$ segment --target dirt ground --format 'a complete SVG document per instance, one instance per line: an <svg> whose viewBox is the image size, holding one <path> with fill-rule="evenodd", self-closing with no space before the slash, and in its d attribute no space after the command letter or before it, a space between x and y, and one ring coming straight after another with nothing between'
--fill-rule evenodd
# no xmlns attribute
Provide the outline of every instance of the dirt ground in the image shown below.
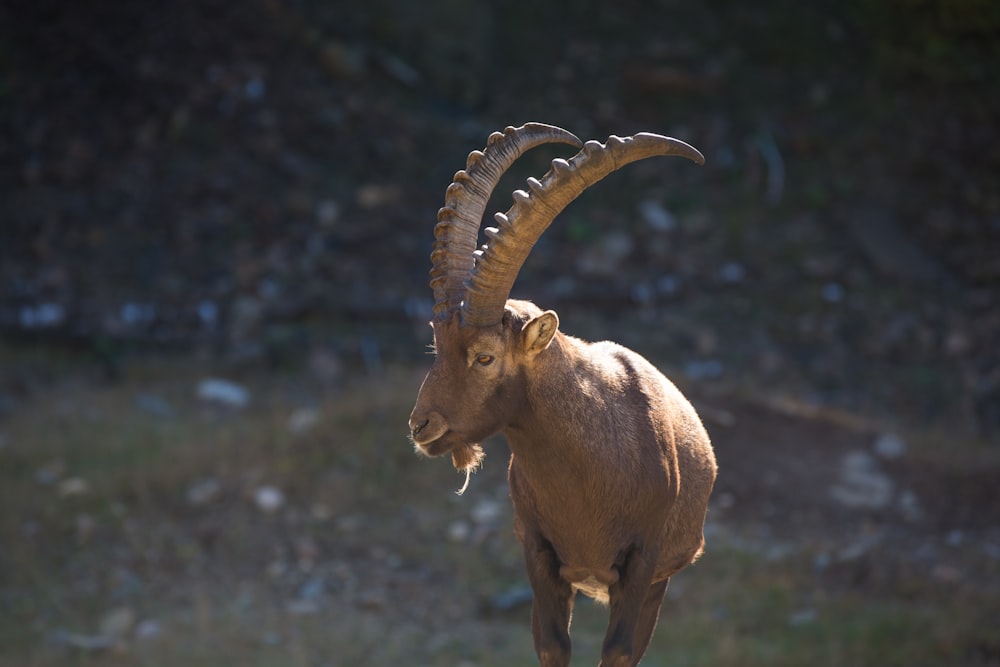
<svg viewBox="0 0 1000 667"><path fill-rule="evenodd" d="M991 626L1000 596L1000 113L1000 95L991 80L1000 64L1000 13L989 3L876 1L697 5L667 1L523 8L508 2L333 2L58 3L13 1L0 6L0 454L3 541L0 578L0 664L500 664L530 662L523 569L510 529L501 440L489 444L487 464L461 500L450 493L461 484L444 461L419 461L405 440L405 421L427 360L430 291L426 282L435 213L453 174L493 130L535 119L564 126L585 139L650 130L685 139L706 154L706 166L649 160L611 176L569 208L545 235L522 272L515 293L557 310L566 332L621 341L651 358L693 397L717 446L720 474L707 529L709 555L674 583L648 664L1000 664L1000 644ZM543 147L523 158L498 188L490 207L505 210L513 190L564 152ZM601 610L582 607L574 640L580 661L597 656ZM215 376L234 382L219 395L198 393Z"/></svg>

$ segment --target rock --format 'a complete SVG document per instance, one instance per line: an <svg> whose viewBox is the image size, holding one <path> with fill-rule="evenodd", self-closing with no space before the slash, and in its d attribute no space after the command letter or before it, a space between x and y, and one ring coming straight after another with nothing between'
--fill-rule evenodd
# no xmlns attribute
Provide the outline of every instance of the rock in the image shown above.
<svg viewBox="0 0 1000 667"><path fill-rule="evenodd" d="M130 634L136 621L136 616L135 611L130 607L124 606L111 609L102 616L99 623L99 633L100 635L116 642L122 641Z"/></svg>
<svg viewBox="0 0 1000 667"><path fill-rule="evenodd" d="M50 637L50 641L54 644L67 646L82 651L90 652L105 651L114 647L117 643L105 636L97 635L85 635L73 633L69 633L62 630L56 630Z"/></svg>
<svg viewBox="0 0 1000 667"><path fill-rule="evenodd" d="M319 601L325 596L326 585L324 579L320 577L310 577L300 588L298 592L298 599L305 600Z"/></svg>
<svg viewBox="0 0 1000 667"><path fill-rule="evenodd" d="M469 524L466 522L461 520L457 520L450 523L448 527L448 536L451 541L456 542L463 542L468 540L471 530Z"/></svg>
<svg viewBox="0 0 1000 667"><path fill-rule="evenodd" d="M612 232L602 237L598 241L581 252L577 259L577 267L581 274L591 276L610 276L615 274L634 249L634 241L631 236L623 232Z"/></svg>
<svg viewBox="0 0 1000 667"><path fill-rule="evenodd" d="M746 270L744 266L737 262L732 261L724 264L719 270L718 274L721 281L726 284L734 285L743 282L746 276Z"/></svg>
<svg viewBox="0 0 1000 667"><path fill-rule="evenodd" d="M397 185L391 184L373 184L369 183L360 186L357 191L357 202L360 208L368 210L389 206L394 204L400 200L402 196L402 191Z"/></svg>
<svg viewBox="0 0 1000 667"><path fill-rule="evenodd" d="M707 359L705 360L692 360L686 363L684 369L684 374L690 379L695 381L704 380L717 379L723 376L725 370L722 362L714 359Z"/></svg>
<svg viewBox="0 0 1000 667"><path fill-rule="evenodd" d="M215 378L206 378L199 383L197 389L197 397L206 402L215 403L234 408L241 409L247 406L250 400L249 391L240 384L223 379Z"/></svg>
<svg viewBox="0 0 1000 667"><path fill-rule="evenodd" d="M812 608L803 609L797 610L789 614L787 621L790 626L795 627L799 627L812 624L817 620L819 615L817 610Z"/></svg>
<svg viewBox="0 0 1000 667"><path fill-rule="evenodd" d="M320 605L316 600L306 599L297 599L286 602L286 611L291 615L297 616L317 614L320 610Z"/></svg>
<svg viewBox="0 0 1000 667"><path fill-rule="evenodd" d="M56 483L64 473L65 463L60 460L56 460L43 467L37 469L35 473L35 479L40 484L48 486Z"/></svg>
<svg viewBox="0 0 1000 667"><path fill-rule="evenodd" d="M891 502L894 485L891 479L879 470L877 463L871 455L863 451L855 451L847 454L842 461L839 482L830 488L830 495L842 505L852 509L883 509Z"/></svg>
<svg viewBox="0 0 1000 667"><path fill-rule="evenodd" d="M321 45L318 55L320 63L330 72L337 77L351 79L361 76L365 70L366 54L364 49L359 46L332 39Z"/></svg>
<svg viewBox="0 0 1000 667"><path fill-rule="evenodd" d="M875 453L881 458L887 460L894 460L902 457L905 453L907 448L906 444L899 435L890 432L879 435L875 442L874 447Z"/></svg>
<svg viewBox="0 0 1000 667"><path fill-rule="evenodd" d="M65 310L60 304L54 303L43 303L34 305L22 306L19 312L19 324L26 329L40 329L57 327L63 324L66 318Z"/></svg>
<svg viewBox="0 0 1000 667"><path fill-rule="evenodd" d="M144 393L140 393L135 396L133 403L138 410L151 416L165 419L175 417L175 411L171 405L163 398L152 394Z"/></svg>
<svg viewBox="0 0 1000 667"><path fill-rule="evenodd" d="M337 355L331 350L321 346L317 346L311 350L308 360L307 365L310 374L318 380L326 384L332 384L338 381L341 377L343 373L343 364Z"/></svg>
<svg viewBox="0 0 1000 667"><path fill-rule="evenodd" d="M495 523L502 513L504 507L501 503L491 499L482 499L471 509L471 517L476 524L491 524Z"/></svg>
<svg viewBox="0 0 1000 667"><path fill-rule="evenodd" d="M230 311L230 329L235 339L243 340L251 336L259 327L264 317L264 306L261 300L246 294L240 294L233 301Z"/></svg>
<svg viewBox="0 0 1000 667"><path fill-rule="evenodd" d="M83 544L88 542L98 526L97 520L92 516L88 514L78 514L75 520L75 525L76 539L78 544Z"/></svg>
<svg viewBox="0 0 1000 667"><path fill-rule="evenodd" d="M134 635L137 640L145 640L157 638L163 634L163 628L161 623L154 619L144 619L135 626Z"/></svg>
<svg viewBox="0 0 1000 667"><path fill-rule="evenodd" d="M502 592L495 595L490 599L489 604L490 608L495 611L504 612L510 611L522 606L530 605L532 598L532 589L527 585L520 585Z"/></svg>
<svg viewBox="0 0 1000 667"><path fill-rule="evenodd" d="M329 229L335 226L340 217L341 211L339 203L334 200L327 199L319 202L316 206L315 215L316 221L319 227L325 229Z"/></svg>
<svg viewBox="0 0 1000 667"><path fill-rule="evenodd" d="M650 230L657 232L668 232L674 230L677 226L677 218L670 212L658 201L650 199L642 201L638 206L638 212L640 217Z"/></svg>
<svg viewBox="0 0 1000 667"><path fill-rule="evenodd" d="M89 491L89 485L85 479L78 477L73 477L62 480L57 487L57 492L60 497L64 497L82 495Z"/></svg>
<svg viewBox="0 0 1000 667"><path fill-rule="evenodd" d="M822 298L829 303L838 303L843 302L846 292L843 286L836 282L831 281L825 284L822 289Z"/></svg>
<svg viewBox="0 0 1000 667"><path fill-rule="evenodd" d="M908 490L900 494L897 504L897 508L906 520L912 523L916 523L922 520L925 515L922 507L917 496L913 491Z"/></svg>
<svg viewBox="0 0 1000 667"><path fill-rule="evenodd" d="M848 219L848 230L879 273L888 277L906 280L916 284L931 286L953 285L957 282L944 268L914 242L902 229L890 211L876 208L868 208L855 213Z"/></svg>
<svg viewBox="0 0 1000 667"><path fill-rule="evenodd" d="M254 493L254 501L258 509L266 513L273 513L282 507L286 501L283 493L279 488L272 486L266 485L257 488Z"/></svg>
<svg viewBox="0 0 1000 667"><path fill-rule="evenodd" d="M206 478L194 482L188 486L185 496L189 504L193 506L202 506L211 502L217 498L222 489L221 483L216 478Z"/></svg>
<svg viewBox="0 0 1000 667"><path fill-rule="evenodd" d="M319 414L317 410L313 408L298 408L289 417L288 427L290 432L296 435L300 435L310 430L319 421Z"/></svg>

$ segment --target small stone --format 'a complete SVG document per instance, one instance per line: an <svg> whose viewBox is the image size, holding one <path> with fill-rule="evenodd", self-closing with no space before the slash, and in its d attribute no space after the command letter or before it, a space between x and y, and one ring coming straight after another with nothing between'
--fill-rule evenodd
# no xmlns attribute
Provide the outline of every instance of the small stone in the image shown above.
<svg viewBox="0 0 1000 667"><path fill-rule="evenodd" d="M217 498L222 489L221 483L216 478L206 478L192 483L188 488L185 495L188 503L194 506L202 506L211 502Z"/></svg>
<svg viewBox="0 0 1000 667"><path fill-rule="evenodd" d="M363 609L371 610L375 610L384 608L386 604L386 598L383 592L378 590L373 590L364 592L359 597L358 602Z"/></svg>
<svg viewBox="0 0 1000 667"><path fill-rule="evenodd" d="M315 502L310 509L310 513L313 519L317 521L324 522L330 520L333 516L333 511L328 504L320 502Z"/></svg>
<svg viewBox="0 0 1000 667"><path fill-rule="evenodd" d="M684 373L688 378L695 381L704 380L717 379L723 376L724 372L724 366L721 361L713 359L705 360L693 360L685 364Z"/></svg>
<svg viewBox="0 0 1000 667"><path fill-rule="evenodd" d="M941 563L932 568L932 576L937 580L944 583L953 584L959 582L963 576L962 571L958 568L952 565Z"/></svg>
<svg viewBox="0 0 1000 667"><path fill-rule="evenodd" d="M317 601L323 598L326 588L325 581L319 577L312 577L305 582L300 588L298 592L298 599L305 600L310 600Z"/></svg>
<svg viewBox="0 0 1000 667"><path fill-rule="evenodd" d="M35 478L38 483L46 486L54 484L59 480L63 473L65 466L62 461L55 461L36 470Z"/></svg>
<svg viewBox="0 0 1000 667"><path fill-rule="evenodd" d="M842 461L839 482L831 487L830 492L832 497L846 507L857 509L884 509L891 501L894 485L891 479L879 470L875 459L865 451L855 451L847 454Z"/></svg>
<svg viewBox="0 0 1000 667"><path fill-rule="evenodd" d="M213 328L218 324L219 316L219 308L217 304L210 300L202 300L197 304L196 311L199 321L207 328Z"/></svg>
<svg viewBox="0 0 1000 667"><path fill-rule="evenodd" d="M52 328L61 325L65 319L65 311L60 304L52 303L42 303L37 305L23 306L19 312L19 321L21 326L26 329L33 329Z"/></svg>
<svg viewBox="0 0 1000 667"><path fill-rule="evenodd" d="M333 351L323 347L316 347L311 351L307 362L309 371L314 377L322 382L330 384L334 383L339 380L343 373L343 365L340 359Z"/></svg>
<svg viewBox="0 0 1000 667"><path fill-rule="evenodd" d="M638 206L638 212L640 217L652 231L661 232L668 232L674 230L677 225L677 219L673 214L663 207L662 203L651 199L642 201Z"/></svg>
<svg viewBox="0 0 1000 667"><path fill-rule="evenodd" d="M250 395L247 389L237 383L228 380L216 378L208 378L203 380L198 384L197 391L198 398L204 401L223 405L234 408L243 408L247 406L250 400Z"/></svg>
<svg viewBox="0 0 1000 667"><path fill-rule="evenodd" d="M719 270L719 276L723 283L732 285L742 283L746 276L746 270L744 266L737 262L726 262Z"/></svg>
<svg viewBox="0 0 1000 667"><path fill-rule="evenodd" d="M802 609L792 612L788 617L788 625L794 627L798 627L814 623L818 618L818 613L816 609Z"/></svg>
<svg viewBox="0 0 1000 667"><path fill-rule="evenodd" d="M322 228L328 229L334 227L340 217L341 211L339 203L333 200L328 199L319 202L316 207L315 216L317 224Z"/></svg>
<svg viewBox="0 0 1000 667"><path fill-rule="evenodd" d="M882 458L888 460L894 460L899 458L905 454L907 448L906 444L900 436L890 432L879 435L874 445L875 453Z"/></svg>
<svg viewBox="0 0 1000 667"><path fill-rule="evenodd" d="M657 293L663 296L672 297L678 294L681 288L681 281L679 277L675 275L666 274L656 279L655 286Z"/></svg>
<svg viewBox="0 0 1000 667"><path fill-rule="evenodd" d="M634 241L631 236L623 232L613 232L604 236L596 243L582 251L577 260L577 268L583 275L598 276L610 276L616 273L634 249Z"/></svg>
<svg viewBox="0 0 1000 667"><path fill-rule="evenodd" d="M247 98L252 101L258 101L263 98L266 92L266 83L260 76L253 76L244 84L244 92Z"/></svg>
<svg viewBox="0 0 1000 667"><path fill-rule="evenodd" d="M494 595L490 600L490 604L491 608L497 611L506 612L531 603L533 595L530 586L524 585L520 585Z"/></svg>
<svg viewBox="0 0 1000 667"><path fill-rule="evenodd" d="M88 514L81 514L76 517L75 524L77 542L81 544L86 543L91 537L98 526L97 520L92 516Z"/></svg>
<svg viewBox="0 0 1000 667"><path fill-rule="evenodd" d="M966 331L957 329L949 331L945 337L943 345L945 354L952 358L965 356L972 349L973 345L972 339Z"/></svg>
<svg viewBox="0 0 1000 667"><path fill-rule="evenodd" d="M121 640L131 633L133 627L136 621L135 611L130 607L117 607L105 613L101 618L99 625L99 634L104 637L114 640Z"/></svg>
<svg viewBox="0 0 1000 667"><path fill-rule="evenodd" d="M390 184L364 184L358 190L357 201L359 206L364 209L371 209L388 206L397 202L402 197L402 192L398 186Z"/></svg>
<svg viewBox="0 0 1000 667"><path fill-rule="evenodd" d="M254 494L254 501L258 509L266 513L273 513L282 507L286 501L283 492L275 486L262 486L257 488Z"/></svg>
<svg viewBox="0 0 1000 667"><path fill-rule="evenodd" d="M306 599L298 599L287 602L286 607L287 612L291 615L299 616L317 614L320 610L320 605L316 600Z"/></svg>
<svg viewBox="0 0 1000 667"><path fill-rule="evenodd" d="M154 619L144 619L137 624L135 628L134 635L137 640L145 640L157 638L163 634L163 628L161 623Z"/></svg>
<svg viewBox="0 0 1000 667"><path fill-rule="evenodd" d="M501 515L503 508L501 503L490 499L482 499L471 509L471 517L475 523L480 524L494 523Z"/></svg>
<svg viewBox="0 0 1000 667"><path fill-rule="evenodd" d="M353 78L363 75L365 68L365 53L361 48L336 40L329 40L319 48L319 58L322 65L336 76L346 78Z"/></svg>
<svg viewBox="0 0 1000 667"><path fill-rule="evenodd" d="M252 335L258 328L264 316L264 304L258 299L248 294L240 294L232 301L230 312L230 328L237 339L243 339Z"/></svg>
<svg viewBox="0 0 1000 667"><path fill-rule="evenodd" d="M924 517L924 512L917 496L913 491L907 490L901 494L897 502L898 509L906 520L915 523L921 521Z"/></svg>
<svg viewBox="0 0 1000 667"><path fill-rule="evenodd" d="M827 282L822 289L822 296L825 301L829 303L839 303L843 301L845 296L845 289L839 283L833 282Z"/></svg>
<svg viewBox="0 0 1000 667"><path fill-rule="evenodd" d="M85 479L78 477L73 477L62 480L58 485L57 492L60 497L65 497L83 495L89 491L89 485Z"/></svg>
<svg viewBox="0 0 1000 667"><path fill-rule="evenodd" d="M174 416L175 412L172 406L164 399L158 396L146 393L140 393L135 396L134 400L134 404L137 409L149 415L160 418L170 418Z"/></svg>
<svg viewBox="0 0 1000 667"><path fill-rule="evenodd" d="M468 540L471 531L468 522L457 520L449 524L448 529L448 536L451 541L456 542L463 542Z"/></svg>
<svg viewBox="0 0 1000 667"><path fill-rule="evenodd" d="M294 435L300 435L310 430L319 421L319 415L317 410L313 408L299 408L294 411L289 418L288 428Z"/></svg>

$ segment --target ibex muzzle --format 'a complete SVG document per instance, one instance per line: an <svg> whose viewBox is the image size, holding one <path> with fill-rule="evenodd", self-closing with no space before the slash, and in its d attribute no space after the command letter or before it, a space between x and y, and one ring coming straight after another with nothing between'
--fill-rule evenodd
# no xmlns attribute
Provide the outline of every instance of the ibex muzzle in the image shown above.
<svg viewBox="0 0 1000 667"><path fill-rule="evenodd" d="M433 327L436 358L421 387L408 425L416 448L430 457L450 453L455 467L469 474L483 459L482 440L504 432L511 450L509 481L515 516L514 529L523 546L529 579L533 590L532 631L540 664L555 667L570 664L569 620L576 591L610 603L610 620L602 651L602 666L638 665L652 634L669 577L695 560L702 551L704 519L717 468L710 441L693 408L672 383L641 356L613 343L588 343L559 332L559 317L528 302L508 299L512 285L531 248L557 214L588 187L629 162L658 155L680 155L702 164L702 154L684 142L651 133L582 144L573 134L553 126L533 123L492 134L484 151L471 152L466 169L457 172L437 220L430 282L435 298ZM489 196L504 172L527 149L551 141L582 147L570 160L556 159L542 180L528 179L527 191L515 191L512 209L495 217L498 227L485 229L488 244L477 250L480 221Z"/></svg>

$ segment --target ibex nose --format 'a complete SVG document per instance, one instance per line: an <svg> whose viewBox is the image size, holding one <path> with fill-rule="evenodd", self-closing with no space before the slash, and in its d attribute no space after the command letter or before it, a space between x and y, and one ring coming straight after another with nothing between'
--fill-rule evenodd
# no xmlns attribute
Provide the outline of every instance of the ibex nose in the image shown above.
<svg viewBox="0 0 1000 667"><path fill-rule="evenodd" d="M411 436L416 439L418 435L427 425L429 423L429 419L425 418L421 420L418 418L410 417L409 423Z"/></svg>
<svg viewBox="0 0 1000 667"><path fill-rule="evenodd" d="M433 441L441 437L448 429L447 423L443 416L436 412L412 414L409 421L410 433L415 444L424 445Z"/></svg>

